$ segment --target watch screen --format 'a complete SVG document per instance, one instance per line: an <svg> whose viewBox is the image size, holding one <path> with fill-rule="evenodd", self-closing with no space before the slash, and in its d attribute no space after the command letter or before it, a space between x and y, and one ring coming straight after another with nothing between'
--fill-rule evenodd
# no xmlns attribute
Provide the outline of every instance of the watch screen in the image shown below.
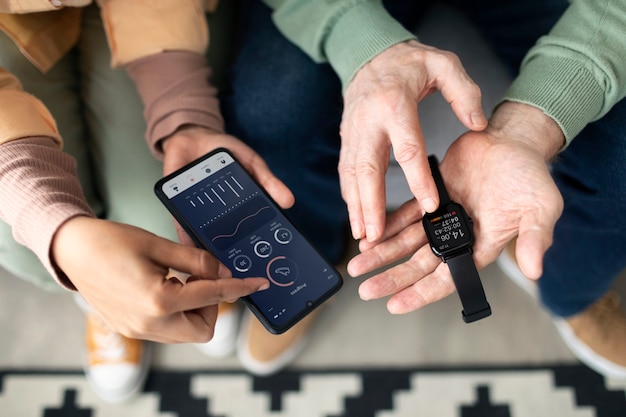
<svg viewBox="0 0 626 417"><path fill-rule="evenodd" d="M424 215L424 224L426 232L432 247L441 255L454 250L468 246L472 243L471 225L468 220L462 207L459 204L451 203L433 213Z"/></svg>

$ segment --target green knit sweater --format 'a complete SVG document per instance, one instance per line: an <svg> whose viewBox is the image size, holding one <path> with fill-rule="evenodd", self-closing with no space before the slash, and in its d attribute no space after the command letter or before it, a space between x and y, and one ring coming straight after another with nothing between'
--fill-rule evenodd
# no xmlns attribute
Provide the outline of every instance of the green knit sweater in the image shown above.
<svg viewBox="0 0 626 417"><path fill-rule="evenodd" d="M626 0L572 0L570 6L549 34L539 39L524 59L519 74L503 97L507 100L531 104L541 109L561 126L568 143L589 123L602 117L626 94ZM317 62L328 62L335 69L345 89L359 68L383 50L397 43L416 38L414 34L406 30L387 13L380 0L264 0L274 11L274 21L282 32Z"/></svg>

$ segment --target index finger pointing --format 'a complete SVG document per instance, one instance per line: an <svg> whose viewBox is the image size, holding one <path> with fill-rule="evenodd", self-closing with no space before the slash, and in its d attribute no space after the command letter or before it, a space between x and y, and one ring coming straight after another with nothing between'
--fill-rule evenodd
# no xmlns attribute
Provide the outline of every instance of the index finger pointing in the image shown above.
<svg viewBox="0 0 626 417"><path fill-rule="evenodd" d="M410 189L424 211L431 212L435 211L438 206L438 193L433 180L427 159L427 153L419 119L417 111L411 110L406 114L402 123L394 123L393 128L389 130L394 153L396 159L403 171L408 183Z"/></svg>
<svg viewBox="0 0 626 417"><path fill-rule="evenodd" d="M224 301L228 302L261 291L268 289L270 285L268 280L263 278L222 278L224 279L196 280L192 280L184 285L175 287L175 291L166 288L164 302L167 306L165 307L170 313L186 311L202 308L208 306L217 304Z"/></svg>

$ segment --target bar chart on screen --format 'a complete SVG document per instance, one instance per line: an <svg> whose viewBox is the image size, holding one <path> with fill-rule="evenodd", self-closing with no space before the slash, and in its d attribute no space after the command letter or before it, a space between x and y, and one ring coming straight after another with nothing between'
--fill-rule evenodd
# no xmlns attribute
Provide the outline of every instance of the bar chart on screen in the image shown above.
<svg viewBox="0 0 626 417"><path fill-rule="evenodd" d="M201 207L207 204L220 204L225 207L240 199L244 196L245 188L235 176L231 175L208 184L196 190L191 194L187 196L188 203L194 208Z"/></svg>
<svg viewBox="0 0 626 417"><path fill-rule="evenodd" d="M186 214L186 219L191 219L197 228L202 231L204 238L218 249L223 250L266 224L276 216L276 211L267 199L254 183L239 167L227 165L218 172L214 171L206 177L198 174L184 178L184 183L193 185L188 187L175 197L177 204Z"/></svg>

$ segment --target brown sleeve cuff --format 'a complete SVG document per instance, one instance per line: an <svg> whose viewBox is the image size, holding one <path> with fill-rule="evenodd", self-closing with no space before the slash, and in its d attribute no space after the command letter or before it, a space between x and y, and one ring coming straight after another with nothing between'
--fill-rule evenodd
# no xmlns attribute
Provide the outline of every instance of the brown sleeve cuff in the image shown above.
<svg viewBox="0 0 626 417"><path fill-rule="evenodd" d="M126 70L135 83L145 107L144 114L147 124L146 139L153 154L160 160L163 156L160 141L172 134L183 125L196 125L220 132L224 132L224 124L220 111L216 88L209 83L210 69L203 55L190 52L178 51L169 51L136 60L126 66Z"/></svg>
<svg viewBox="0 0 626 417"><path fill-rule="evenodd" d="M48 271L60 284L69 289L75 289L69 279L56 268L51 258L50 249L53 237L60 226L69 219L78 216L95 216L84 197L76 171L76 164L73 158L59 149L57 144L52 138L42 137L32 137L13 141L0 145L0 193L2 200L0 207L0 218L11 226L15 240L33 251Z"/></svg>

